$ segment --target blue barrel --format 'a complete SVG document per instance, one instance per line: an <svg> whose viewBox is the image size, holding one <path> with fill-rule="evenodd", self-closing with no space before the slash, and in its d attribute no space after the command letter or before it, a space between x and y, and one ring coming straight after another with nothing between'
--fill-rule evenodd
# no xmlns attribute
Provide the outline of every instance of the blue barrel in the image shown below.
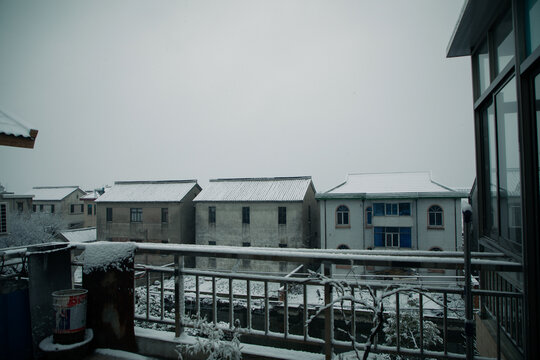
<svg viewBox="0 0 540 360"><path fill-rule="evenodd" d="M0 282L0 349L2 349L2 358L9 360L23 359L24 360L32 358L32 344L30 314L28 285L26 281L22 280L7 280Z"/></svg>

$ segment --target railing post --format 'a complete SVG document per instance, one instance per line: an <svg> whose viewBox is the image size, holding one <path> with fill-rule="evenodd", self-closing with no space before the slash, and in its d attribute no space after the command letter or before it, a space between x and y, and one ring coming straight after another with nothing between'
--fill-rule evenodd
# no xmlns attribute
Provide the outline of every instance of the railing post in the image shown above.
<svg viewBox="0 0 540 360"><path fill-rule="evenodd" d="M469 204L462 209L465 227L464 234L464 257L465 291L465 325L466 347L466 358L469 360L474 358L474 348L475 326L473 315L473 303L472 288L471 275L472 277L471 268L471 243L470 234L472 219L472 209Z"/></svg>
<svg viewBox="0 0 540 360"><path fill-rule="evenodd" d="M332 302L332 288L331 284L327 281L324 285L324 299L326 308L325 313L325 360L331 360L333 357L333 336L334 331L333 306L329 304L333 303ZM332 264L324 263L324 276L328 278L332 278Z"/></svg>
<svg viewBox="0 0 540 360"><path fill-rule="evenodd" d="M174 264L175 286L175 334L178 338L183 332L182 318L185 314L185 307L184 284L184 277L183 273L184 261L184 257L179 255L174 255Z"/></svg>

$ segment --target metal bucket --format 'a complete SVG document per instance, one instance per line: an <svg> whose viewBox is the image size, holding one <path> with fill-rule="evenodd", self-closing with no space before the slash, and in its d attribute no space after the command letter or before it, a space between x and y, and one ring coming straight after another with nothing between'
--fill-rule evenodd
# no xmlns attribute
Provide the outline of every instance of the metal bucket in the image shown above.
<svg viewBox="0 0 540 360"><path fill-rule="evenodd" d="M53 301L53 307L55 311L55 327L53 333L53 337L54 343L65 344L72 344L83 341L86 327L87 289L69 289L56 291L52 293Z"/></svg>

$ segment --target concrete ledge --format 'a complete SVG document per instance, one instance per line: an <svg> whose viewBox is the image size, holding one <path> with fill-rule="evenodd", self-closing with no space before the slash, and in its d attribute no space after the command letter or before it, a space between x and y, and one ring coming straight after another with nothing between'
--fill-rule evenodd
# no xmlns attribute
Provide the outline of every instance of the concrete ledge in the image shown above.
<svg viewBox="0 0 540 360"><path fill-rule="evenodd" d="M179 344L193 344L197 341L196 337L190 336L183 333L181 337L176 338L174 333L135 327L135 335L139 354L166 359L178 359L178 354L175 350ZM276 360L280 359L289 360L323 360L325 355L315 353L268 347L258 345L246 344L241 344L242 352L244 360Z"/></svg>

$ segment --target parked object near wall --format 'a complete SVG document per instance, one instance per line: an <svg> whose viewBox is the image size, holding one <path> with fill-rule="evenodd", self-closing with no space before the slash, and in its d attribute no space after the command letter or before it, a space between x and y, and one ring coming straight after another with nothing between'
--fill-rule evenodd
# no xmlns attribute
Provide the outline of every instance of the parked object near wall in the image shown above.
<svg viewBox="0 0 540 360"><path fill-rule="evenodd" d="M54 342L62 344L71 344L83 341L86 327L86 319L87 297L88 291L84 289L67 289L52 292L53 302L53 306L55 310Z"/></svg>

